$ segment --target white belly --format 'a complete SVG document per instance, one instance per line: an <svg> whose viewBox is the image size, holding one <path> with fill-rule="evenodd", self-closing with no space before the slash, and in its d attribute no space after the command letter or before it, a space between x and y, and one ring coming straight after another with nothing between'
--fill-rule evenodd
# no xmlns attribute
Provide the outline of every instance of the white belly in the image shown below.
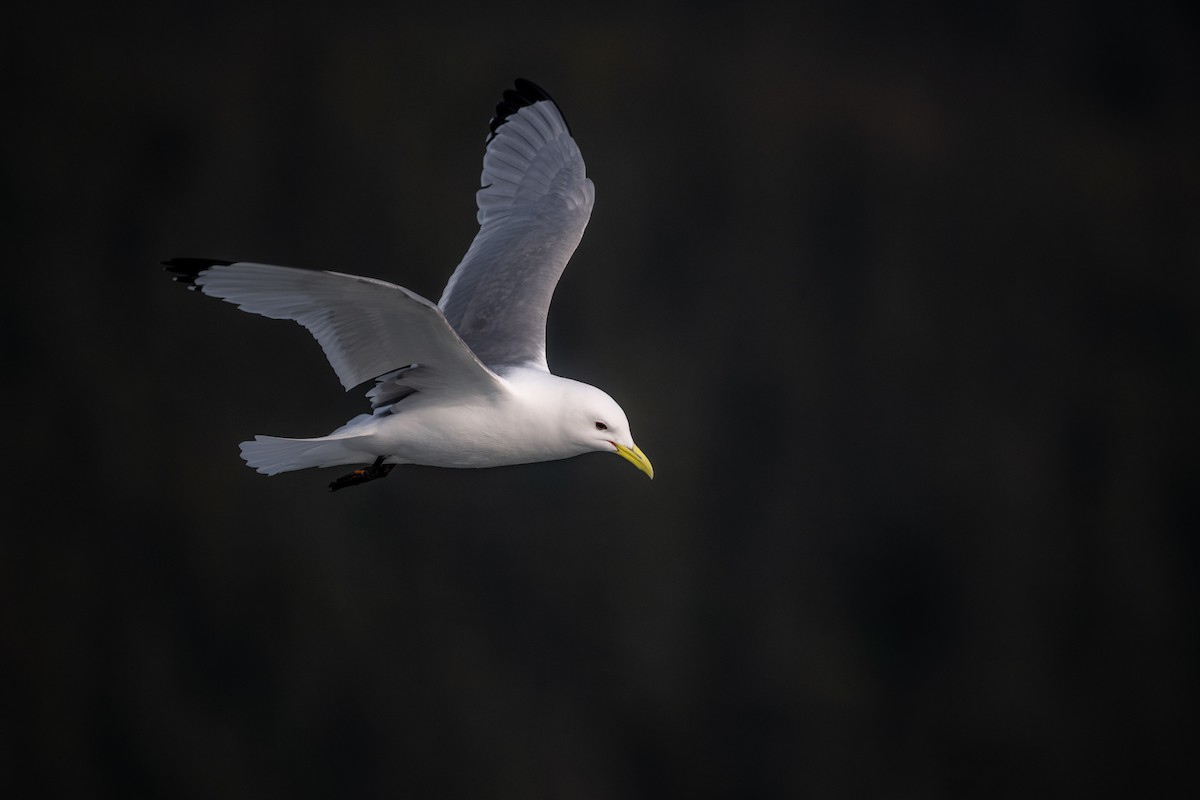
<svg viewBox="0 0 1200 800"><path fill-rule="evenodd" d="M553 436L552 420L531 413L519 404L506 400L489 404L424 406L416 404L393 414L372 419L364 424L362 431L370 440L362 442L374 452L387 455L386 463L409 464L457 468L473 468L501 466L565 458L580 454L586 450L565 445Z"/></svg>

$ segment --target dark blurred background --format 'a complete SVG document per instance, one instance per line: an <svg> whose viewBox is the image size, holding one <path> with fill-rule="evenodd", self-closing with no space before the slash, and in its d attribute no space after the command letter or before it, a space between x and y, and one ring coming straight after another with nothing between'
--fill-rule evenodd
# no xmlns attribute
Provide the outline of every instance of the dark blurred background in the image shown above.
<svg viewBox="0 0 1200 800"><path fill-rule="evenodd" d="M695 797L932 798L1191 794L1200 660L1196 475L1200 285L1200 15L1183 4L995 3L488 4L357 4L260 10L238 3L44 5L10 12L1 37L5 108L0 185L7 287L0 295L8 441L0 522L0 793L7 797ZM306 332L188 294L157 266L172 255L246 259L380 276L435 299L475 232L474 201L489 115L517 75L542 83L566 111L597 187L597 210L551 309L550 358L554 371L602 386L622 403L659 476L653 481L609 456L478 472L402 467L386 480L330 495L331 470L264 478L241 465L236 444L256 433L320 436L366 408L361 389L345 395Z"/></svg>

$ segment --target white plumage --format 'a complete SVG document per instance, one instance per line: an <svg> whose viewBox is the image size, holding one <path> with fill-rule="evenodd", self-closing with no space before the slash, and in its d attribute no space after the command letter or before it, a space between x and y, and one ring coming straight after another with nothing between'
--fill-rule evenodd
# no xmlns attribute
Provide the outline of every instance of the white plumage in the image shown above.
<svg viewBox="0 0 1200 800"><path fill-rule="evenodd" d="M504 96L491 123L477 201L480 230L448 283L438 305L402 287L373 278L261 264L183 258L164 262L194 289L268 318L296 320L314 335L346 390L375 379L369 393L374 412L356 417L326 436L303 440L260 435L241 445L246 464L267 475L312 467L370 464L330 484L331 490L383 476L397 463L450 467L488 467L564 458L591 451L616 452L653 478L651 463L633 442L625 414L609 396L595 387L551 374L545 358L545 323L553 291L587 224L594 200L594 186L586 176L582 156L559 109L543 89L520 79Z"/></svg>

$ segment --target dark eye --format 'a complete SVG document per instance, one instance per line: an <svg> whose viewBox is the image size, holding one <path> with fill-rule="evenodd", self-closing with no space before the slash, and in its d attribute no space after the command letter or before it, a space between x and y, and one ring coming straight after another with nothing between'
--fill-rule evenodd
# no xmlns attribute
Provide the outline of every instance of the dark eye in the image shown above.
<svg viewBox="0 0 1200 800"><path fill-rule="evenodd" d="M607 430L608 426L604 422L600 421L595 421L595 427L597 431L603 431Z"/></svg>

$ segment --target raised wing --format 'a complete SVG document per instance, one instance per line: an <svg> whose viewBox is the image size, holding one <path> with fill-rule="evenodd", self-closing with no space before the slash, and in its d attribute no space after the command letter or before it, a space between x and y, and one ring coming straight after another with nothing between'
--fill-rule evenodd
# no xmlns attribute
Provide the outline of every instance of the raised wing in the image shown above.
<svg viewBox="0 0 1200 800"><path fill-rule="evenodd" d="M586 178L583 158L561 113L548 93L529 81L517 79L514 90L506 90L490 125L477 200L480 230L446 287L438 305L449 322L483 363L496 370L519 365L546 369L545 326L553 291L588 222L594 199L594 185Z"/></svg>
<svg viewBox="0 0 1200 800"><path fill-rule="evenodd" d="M229 262L184 258L163 263L197 291L236 304L240 309L274 319L291 319L302 325L316 338L345 389L408 366L408 385L415 389L434 388L486 394L500 389L502 381L476 358L433 303L404 288L383 281L334 272L308 270L245 262Z"/></svg>

